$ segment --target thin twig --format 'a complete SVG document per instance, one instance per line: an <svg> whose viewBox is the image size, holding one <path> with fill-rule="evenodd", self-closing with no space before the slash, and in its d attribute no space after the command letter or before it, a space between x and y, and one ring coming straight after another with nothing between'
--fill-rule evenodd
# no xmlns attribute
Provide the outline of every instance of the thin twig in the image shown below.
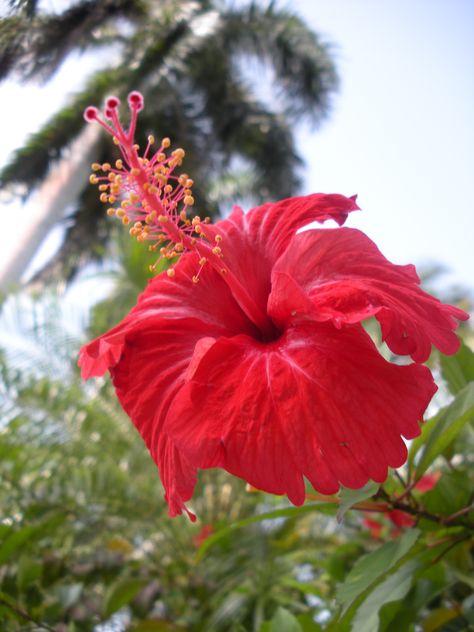
<svg viewBox="0 0 474 632"><path fill-rule="evenodd" d="M431 561L431 565L435 565L436 564L452 549L459 544L466 540L470 539L471 535L470 534L466 534L464 535L459 537L452 541L449 546L448 546L435 558Z"/></svg>
<svg viewBox="0 0 474 632"><path fill-rule="evenodd" d="M474 511L474 504L472 504L450 515L443 519L443 523L445 523L445 524L449 523L457 518Z"/></svg>
<svg viewBox="0 0 474 632"><path fill-rule="evenodd" d="M22 610L16 606L14 606L7 601L0 597L0 604L8 608L17 615L23 618L23 619L32 623L38 628L45 630L49 632L55 632L54 628L53 628L46 624L36 620L27 613Z"/></svg>

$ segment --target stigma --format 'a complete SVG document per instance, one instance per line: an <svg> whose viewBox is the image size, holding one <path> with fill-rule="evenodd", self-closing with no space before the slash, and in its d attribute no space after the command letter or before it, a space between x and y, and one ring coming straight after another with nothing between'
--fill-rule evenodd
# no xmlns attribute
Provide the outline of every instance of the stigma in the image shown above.
<svg viewBox="0 0 474 632"><path fill-rule="evenodd" d="M152 135L148 136L146 148L142 153L134 138L138 113L144 106L143 96L135 90L128 97L128 104L131 115L128 129L124 128L119 116L120 100L114 96L107 98L103 113L91 106L85 109L84 117L87 122L96 122L111 135L121 154L114 164L106 163L93 163L89 182L98 186L100 201L108 205L107 215L117 217L129 229L129 234L140 242L147 243L150 251L157 252L158 260L149 268L153 273L164 258L172 263L187 251L196 251L199 269L192 281L198 282L200 272L208 259L222 258L222 252L217 239L214 244L207 241L204 225L210 222L210 218L201 219L198 215L190 216L190 209L194 206L193 181L187 173L179 171L186 153L182 148L171 150L171 140L165 136L158 144ZM167 273L169 277L174 277L174 268L169 266Z"/></svg>

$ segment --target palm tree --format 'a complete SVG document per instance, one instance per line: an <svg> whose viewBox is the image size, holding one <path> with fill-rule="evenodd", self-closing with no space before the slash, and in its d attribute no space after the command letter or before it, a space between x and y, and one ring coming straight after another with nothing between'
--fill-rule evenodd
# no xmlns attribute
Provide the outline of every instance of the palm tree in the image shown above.
<svg viewBox="0 0 474 632"><path fill-rule="evenodd" d="M80 0L59 14L42 13L34 0L10 0L11 11L0 23L0 79L10 76L25 82L34 80L47 81L73 51L93 51L101 63L82 89L15 153L0 173L0 187L15 191L19 186L30 191L45 180L83 129L82 111L88 104L99 104L108 93L123 96L132 89L140 89L148 105L141 118L140 133L172 136L173 142L187 149L186 169L194 176L196 203L209 214L217 214L226 196L259 200L290 196L299 186L297 171L302 162L295 148L291 125L305 117L316 125L327 115L330 96L338 81L328 46L293 13L277 8L274 2L227 5L219 0ZM76 193L63 246L47 268L49 276L54 269L69 279L81 263L101 255L110 235L101 206L81 173L74 168L70 181L59 185ZM35 231L36 243L22 250L34 253L51 225L64 220L64 205L45 206L49 220ZM110 158L110 148L105 138L90 138L81 151L85 156L93 152L98 161ZM270 73L267 88L262 90L255 79L263 71ZM250 80L244 68L255 60L258 65ZM18 280L17 272L4 276L4 283Z"/></svg>

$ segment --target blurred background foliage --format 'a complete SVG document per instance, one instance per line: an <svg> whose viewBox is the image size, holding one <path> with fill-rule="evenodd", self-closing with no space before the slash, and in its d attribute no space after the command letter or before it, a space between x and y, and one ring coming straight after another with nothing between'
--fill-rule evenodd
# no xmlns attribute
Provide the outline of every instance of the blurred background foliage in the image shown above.
<svg viewBox="0 0 474 632"><path fill-rule="evenodd" d="M473 541L474 355L465 344L457 355L446 359L434 354L431 361L440 378L445 404L425 425L421 437L411 443L409 464L391 476L381 489L374 484L358 491L344 490L336 497L323 497L309 490L307 504L296 509L285 500L248 489L243 482L214 470L202 472L192 508L200 518L195 525L183 517L170 520L155 467L131 423L119 407L109 380L97 380L84 386L75 367L77 342L63 332L61 303L46 295L36 299L38 319L24 334L29 339L34 361L26 363L24 350L18 352L11 346L1 357L0 507L0 620L4 630L107 631L111 630L158 631L165 630L282 631L345 630L364 631L437 630L445 632L473 629ZM60 358L65 367L60 377L48 358ZM49 336L43 337L42 318L50 324ZM472 341L472 333L466 328L465 335Z"/></svg>
<svg viewBox="0 0 474 632"><path fill-rule="evenodd" d="M441 387L420 437L411 443L409 462L380 488L372 484L359 491L342 490L338 497L323 497L308 489L307 504L297 509L283 499L247 489L243 482L217 471L202 472L192 506L199 522L169 518L155 467L132 424L120 408L108 380L81 381L75 364L80 342L105 331L130 309L148 279L148 253L135 242L105 224L94 194L85 189L76 205L64 245L37 284L7 300L2 314L0 366L0 630L7 632L46 630L58 632L159 632L163 631L308 632L323 630L347 632L457 632L474 630L473 529L474 367L473 334L468 325L461 330L465 343L456 357L444 358L435 352L429 362ZM2 187L36 186L82 128L81 110L113 89L121 94L140 87L151 105L140 130L174 135L190 152L188 167L201 187L201 203L217 212L234 199L258 200L296 192L299 160L293 144L292 124L304 114L318 122L326 112L336 76L328 48L295 17L275 5L129 0L77 1L61 14L45 15L36 1L14 0L0 30L2 72L26 80L49 77L73 49L96 48L111 65L93 76L85 90L20 149L0 175ZM64 287L43 282L70 279L86 262L100 256L104 266L87 268L85 273L108 288L96 302L84 297L85 311L71 305ZM277 110L270 110L245 80L240 63L249 53L274 69ZM448 299L469 308L463 288L444 289ZM436 288L437 269L425 270L425 284ZM110 157L110 148L98 140L97 159Z"/></svg>
<svg viewBox="0 0 474 632"><path fill-rule="evenodd" d="M124 98L132 90L142 91L147 107L141 114L138 143L152 133L158 138L171 135L173 145L186 147L186 167L195 180L194 195L198 206L214 217L232 201L281 199L295 193L300 183L298 169L303 163L296 149L292 125L304 119L318 125L328 113L331 95L338 83L329 47L295 15L271 2L228 3L217 0L85 0L69 3L61 14L39 11L40 3L15 0L11 14L2 19L0 29L0 79L9 77L24 81L48 81L67 58L79 53L95 53L98 67L79 92L38 131L30 136L25 146L18 149L0 173L0 188L24 196L41 183L74 140L81 137L83 151L101 163L110 158L110 146L103 134L85 139L82 113L88 104L100 105L109 93ZM60 251L39 276L44 279L61 276L71 278L86 261L102 258L111 232L102 207L83 175L77 169L63 186L72 190L74 178L82 178L76 199L69 199L66 236ZM55 220L65 223L64 214Z"/></svg>

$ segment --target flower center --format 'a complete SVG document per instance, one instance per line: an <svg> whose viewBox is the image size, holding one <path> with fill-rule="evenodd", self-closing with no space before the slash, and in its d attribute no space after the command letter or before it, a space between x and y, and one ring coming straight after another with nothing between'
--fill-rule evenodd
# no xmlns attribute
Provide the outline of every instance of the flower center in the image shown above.
<svg viewBox="0 0 474 632"><path fill-rule="evenodd" d="M275 335L274 328L270 320L248 293L246 289L225 263L224 254L221 247L222 237L217 233L211 242L206 233L206 225L210 223L210 218L189 217L188 210L195 204L192 192L193 180L185 173L177 173L177 168L182 165L185 151L179 148L167 154L171 143L169 138L162 138L159 149L151 151L156 139L150 135L145 151L139 156L140 147L134 141L138 112L143 109L144 101L140 93L132 91L127 98L132 117L127 131L123 127L118 114L120 102L117 97L108 97L102 117L97 108L90 106L83 112L86 122L98 122L111 136L123 155L113 166L108 163L93 163L90 183L98 185L101 202L110 204L107 213L120 219L124 225L130 226L129 233L140 242L148 242L150 251L159 252L158 260L149 268L152 273L162 259L173 261L186 252L195 252L197 256L197 268L192 280L196 284L205 265L211 265L225 280L238 304L259 329L265 339L273 339ZM168 277L175 277L174 264L167 268Z"/></svg>

